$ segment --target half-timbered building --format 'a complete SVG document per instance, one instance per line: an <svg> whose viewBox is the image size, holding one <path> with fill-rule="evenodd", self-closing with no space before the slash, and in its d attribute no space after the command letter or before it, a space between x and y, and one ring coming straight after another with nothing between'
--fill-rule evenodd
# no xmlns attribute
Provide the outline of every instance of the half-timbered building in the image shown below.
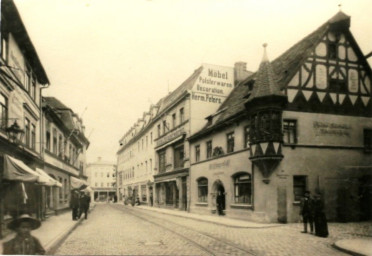
<svg viewBox="0 0 372 256"><path fill-rule="evenodd" d="M306 189L313 193L320 192L325 200L327 219L342 221L371 219L371 202L372 160L371 155L372 141L371 69L350 30L350 17L340 11L333 17L312 33L290 48L271 63L265 54L258 71L239 84L216 112L208 118L209 122L204 128L189 138L191 146L191 211L210 214L215 212L216 195L218 191L223 192L225 199L225 214L230 217L271 222L293 222L299 220L300 199Z"/></svg>

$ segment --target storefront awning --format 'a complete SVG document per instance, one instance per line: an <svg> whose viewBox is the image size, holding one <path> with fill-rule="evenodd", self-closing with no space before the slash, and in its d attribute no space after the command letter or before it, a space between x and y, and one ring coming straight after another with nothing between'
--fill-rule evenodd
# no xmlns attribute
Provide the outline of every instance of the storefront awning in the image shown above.
<svg viewBox="0 0 372 256"><path fill-rule="evenodd" d="M73 177L70 177L71 188L74 189L83 189L87 187L88 185L86 181Z"/></svg>
<svg viewBox="0 0 372 256"><path fill-rule="evenodd" d="M19 160L5 154L4 159L4 172L3 179L19 181L26 182L37 182L40 176L39 174L26 165L26 164Z"/></svg>
<svg viewBox="0 0 372 256"><path fill-rule="evenodd" d="M44 170L37 168L36 167L36 171L40 176L40 177L38 181L39 184L47 186L53 186L62 187L62 184L48 175Z"/></svg>

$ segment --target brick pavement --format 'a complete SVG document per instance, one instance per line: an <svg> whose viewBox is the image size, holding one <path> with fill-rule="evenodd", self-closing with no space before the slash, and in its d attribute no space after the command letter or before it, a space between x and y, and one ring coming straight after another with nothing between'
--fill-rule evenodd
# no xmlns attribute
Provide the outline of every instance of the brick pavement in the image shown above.
<svg viewBox="0 0 372 256"><path fill-rule="evenodd" d="M160 228L150 223L144 221L115 208L108 204L104 205L97 205L95 210L87 221L83 222L66 240L56 251L55 255L209 255L209 254L188 241L176 236L171 232Z"/></svg>
<svg viewBox="0 0 372 256"><path fill-rule="evenodd" d="M371 223L343 223L329 223L330 237L322 238L307 234L300 233L302 227L301 223L290 224L274 227L257 229L251 228L238 228L223 226L216 224L144 210L136 207L127 207L118 204L112 205L99 205L99 207L92 214L89 220L83 223L65 242L57 251L56 254L80 255L82 254L105 255L119 254L124 255L206 255L210 254L219 255L237 255L242 254L240 248L257 255L348 255L331 247L335 241L341 239L372 235ZM133 212L140 217L142 216L154 223L145 221L126 213ZM181 234L182 238L173 232Z"/></svg>

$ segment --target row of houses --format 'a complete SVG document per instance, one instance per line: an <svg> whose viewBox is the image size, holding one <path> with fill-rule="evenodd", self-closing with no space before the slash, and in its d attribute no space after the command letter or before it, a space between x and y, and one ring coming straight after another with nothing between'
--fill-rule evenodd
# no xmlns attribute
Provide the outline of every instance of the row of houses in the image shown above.
<svg viewBox="0 0 372 256"><path fill-rule="evenodd" d="M209 215L216 214L216 196L222 194L225 217L266 222L294 222L299 221L300 199L306 190L316 193L321 193L325 202L327 219L342 221L371 219L372 187L372 146L371 69L366 59L350 31L350 17L340 11L317 29L271 62L267 56L265 43L263 58L258 70L253 73L246 71L243 63L237 63L233 68L204 64L175 90L150 107L124 135L120 140L120 147L117 153L117 190L120 199L134 196L143 203L155 207L169 208Z"/></svg>
<svg viewBox="0 0 372 256"><path fill-rule="evenodd" d="M7 223L11 218L23 213L28 213L37 218L43 220L49 215L57 213L62 210L69 208L70 193L73 188L81 188L87 179L86 172L86 161L85 157L89 142L84 133L85 128L81 118L68 107L54 97L43 97L42 92L50 86L48 77L23 23L15 4L10 0L2 0L1 5L0 94L0 217L0 237L5 229Z"/></svg>

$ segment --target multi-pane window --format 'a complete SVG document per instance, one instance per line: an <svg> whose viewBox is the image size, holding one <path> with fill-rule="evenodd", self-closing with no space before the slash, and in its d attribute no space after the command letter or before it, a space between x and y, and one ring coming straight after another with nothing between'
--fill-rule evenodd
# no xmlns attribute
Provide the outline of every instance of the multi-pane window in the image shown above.
<svg viewBox="0 0 372 256"><path fill-rule="evenodd" d="M172 116L172 127L175 128L176 126L176 114L175 112Z"/></svg>
<svg viewBox="0 0 372 256"><path fill-rule="evenodd" d="M166 120L163 120L163 134L165 134L167 130L167 125Z"/></svg>
<svg viewBox="0 0 372 256"><path fill-rule="evenodd" d="M31 148L34 149L35 149L36 139L36 128L34 124L32 124L31 127Z"/></svg>
<svg viewBox="0 0 372 256"><path fill-rule="evenodd" d="M30 92L31 98L35 100L36 94L36 80L35 76L32 76L31 79L32 79L31 84Z"/></svg>
<svg viewBox="0 0 372 256"><path fill-rule="evenodd" d="M198 186L198 202L207 202L208 194L208 179L203 177L197 180Z"/></svg>
<svg viewBox="0 0 372 256"><path fill-rule="evenodd" d="M8 110L8 99L2 94L0 94L0 125L0 129L5 130L7 128Z"/></svg>
<svg viewBox="0 0 372 256"><path fill-rule="evenodd" d="M166 153L165 151L161 151L160 153L159 151L159 173L161 173L165 172L166 168Z"/></svg>
<svg viewBox="0 0 372 256"><path fill-rule="evenodd" d="M195 148L195 161L198 162L200 161L200 145L196 145Z"/></svg>
<svg viewBox="0 0 372 256"><path fill-rule="evenodd" d="M64 195L64 199L67 200L68 198L68 194L69 190L68 186L67 179L64 179L64 184L65 188Z"/></svg>
<svg viewBox="0 0 372 256"><path fill-rule="evenodd" d="M234 151L234 132L230 132L232 133L227 134L227 153L235 152Z"/></svg>
<svg viewBox="0 0 372 256"><path fill-rule="evenodd" d="M249 145L250 143L249 135L250 131L250 126L246 126L244 129L244 148L248 148L251 146Z"/></svg>
<svg viewBox="0 0 372 256"><path fill-rule="evenodd" d="M234 201L235 203L244 204L252 204L252 192L251 187L252 189L251 180L251 175L247 173L243 173L238 175L234 177Z"/></svg>
<svg viewBox="0 0 372 256"><path fill-rule="evenodd" d="M8 60L8 41L6 37L5 38L5 34L2 33L1 44L1 57L7 64Z"/></svg>
<svg viewBox="0 0 372 256"><path fill-rule="evenodd" d="M30 148L30 123L29 119L25 118L25 142L26 146L29 146Z"/></svg>
<svg viewBox="0 0 372 256"><path fill-rule="evenodd" d="M304 195L307 185L307 177L302 175L297 175L299 176L293 176L293 184L294 200L295 202L299 202Z"/></svg>
<svg viewBox="0 0 372 256"><path fill-rule="evenodd" d="M46 135L46 148L49 152L50 150L50 145L51 141L50 141L51 139L50 132L49 128L47 128Z"/></svg>
<svg viewBox="0 0 372 256"><path fill-rule="evenodd" d="M365 152L372 152L372 129L364 129L363 135L364 137L364 148Z"/></svg>
<svg viewBox="0 0 372 256"><path fill-rule="evenodd" d="M150 173L152 173L152 159L150 159Z"/></svg>
<svg viewBox="0 0 372 256"><path fill-rule="evenodd" d="M207 141L206 144L206 153L207 159L211 158L212 156L212 152L213 154L212 149L212 141Z"/></svg>
<svg viewBox="0 0 372 256"><path fill-rule="evenodd" d="M57 154L57 145L58 147L57 142L57 132L55 128L53 130L53 153L56 154Z"/></svg>
<svg viewBox="0 0 372 256"><path fill-rule="evenodd" d="M293 144L297 143L297 121L295 120L283 120L283 139L284 143Z"/></svg>
<svg viewBox="0 0 372 256"><path fill-rule="evenodd" d="M65 187L61 187L60 189L59 187L59 199L62 200L63 198L63 188ZM63 184L63 180L60 176L59 178L59 182L62 184Z"/></svg>
<svg viewBox="0 0 372 256"><path fill-rule="evenodd" d="M181 145L174 148L174 168L179 168L184 166L184 147L185 146Z"/></svg>
<svg viewBox="0 0 372 256"><path fill-rule="evenodd" d="M160 137L161 133L161 126L162 125L158 124L157 129L158 133L158 137Z"/></svg>
<svg viewBox="0 0 372 256"><path fill-rule="evenodd" d="M181 125L184 121L184 108L181 108L180 111L180 123Z"/></svg>
<svg viewBox="0 0 372 256"><path fill-rule="evenodd" d="M153 140L152 137L152 131L150 134L150 143L151 145Z"/></svg>
<svg viewBox="0 0 372 256"><path fill-rule="evenodd" d="M63 149L64 145L63 143L63 139L62 135L59 135L59 143L58 156L62 157L63 153Z"/></svg>
<svg viewBox="0 0 372 256"><path fill-rule="evenodd" d="M29 66L30 65L26 65L25 79L24 86L25 90L28 92L30 91L30 87L32 78L32 72Z"/></svg>

